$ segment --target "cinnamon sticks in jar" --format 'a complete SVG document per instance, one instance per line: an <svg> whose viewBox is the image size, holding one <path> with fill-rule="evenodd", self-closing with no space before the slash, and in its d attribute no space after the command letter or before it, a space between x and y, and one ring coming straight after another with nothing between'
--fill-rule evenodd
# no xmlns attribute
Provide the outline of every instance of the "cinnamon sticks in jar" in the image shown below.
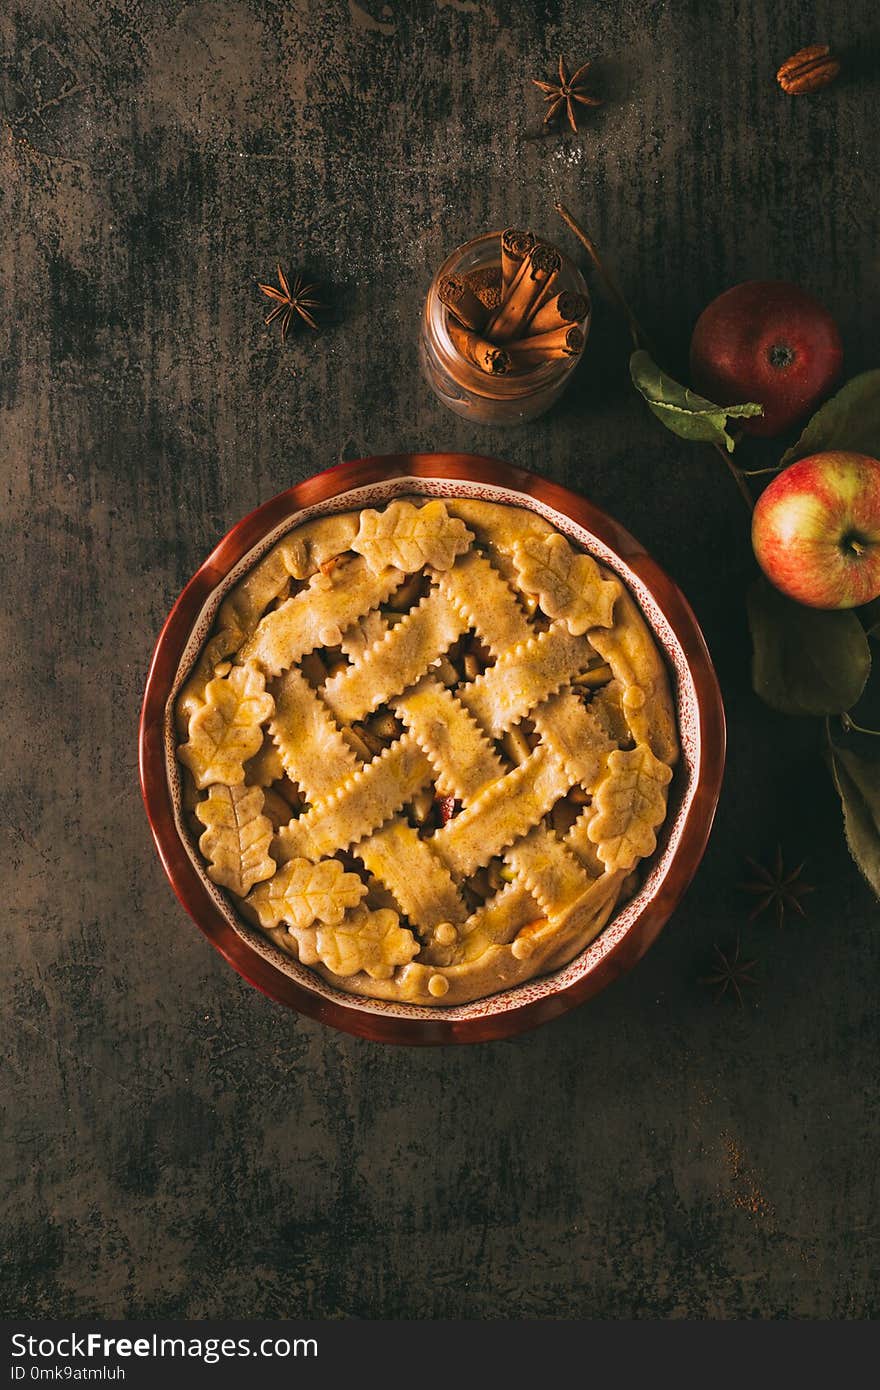
<svg viewBox="0 0 880 1390"><path fill-rule="evenodd" d="M491 376L530 371L546 362L580 356L585 340L584 330L590 307L587 296L560 284L564 260L555 246L537 240L531 231L508 227L500 236L500 263L489 263L464 274L446 274L437 287L437 294L446 311L447 328L454 347L469 363Z"/></svg>
<svg viewBox="0 0 880 1390"><path fill-rule="evenodd" d="M554 285L562 265L561 256L555 248L538 242L524 258L502 302L486 326L487 331L494 341L502 343L515 339L537 308L544 302Z"/></svg>

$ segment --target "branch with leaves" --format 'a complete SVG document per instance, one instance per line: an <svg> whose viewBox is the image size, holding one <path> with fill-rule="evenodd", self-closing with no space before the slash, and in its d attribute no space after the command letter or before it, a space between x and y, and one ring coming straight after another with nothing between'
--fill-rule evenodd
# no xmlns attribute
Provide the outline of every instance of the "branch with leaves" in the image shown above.
<svg viewBox="0 0 880 1390"><path fill-rule="evenodd" d="M870 639L880 640L879 601L860 610L823 610L805 607L784 596L760 576L747 594L747 615L753 644L752 685L757 695L770 707L786 715L825 718L825 757L841 802L846 838L852 857L879 898L880 894L880 759L857 750L849 741L879 734L858 724L851 713L863 695L872 668ZM737 443L728 422L761 414L760 404L716 405L665 373L649 352L646 336L594 242L567 209L557 201L556 210L585 249L604 288L627 322L634 349L629 362L631 381L657 419L680 439L711 445L724 460L750 512L755 504L747 478L766 472L774 473L808 455L836 450L880 456L880 370L867 371L851 380L818 410L776 468L746 471L732 457Z"/></svg>

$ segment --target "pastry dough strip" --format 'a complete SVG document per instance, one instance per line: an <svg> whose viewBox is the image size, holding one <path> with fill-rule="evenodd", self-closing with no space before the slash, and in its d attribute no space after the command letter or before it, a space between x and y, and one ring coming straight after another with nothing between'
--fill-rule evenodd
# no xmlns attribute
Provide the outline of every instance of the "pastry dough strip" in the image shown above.
<svg viewBox="0 0 880 1390"><path fill-rule="evenodd" d="M564 691L552 696L531 715L536 729L554 756L565 768L573 784L578 783L591 792L604 771L608 752L618 745L610 739L594 713L574 694Z"/></svg>
<svg viewBox="0 0 880 1390"><path fill-rule="evenodd" d="M592 879L584 871L577 859L555 835L544 826L536 826L529 834L506 851L504 858L525 883L548 917L556 914L589 889Z"/></svg>
<svg viewBox="0 0 880 1390"><path fill-rule="evenodd" d="M600 878L607 872L605 866L599 858L596 847L589 838L588 827L594 813L593 806L587 806L564 838L564 844L577 858L591 877Z"/></svg>
<svg viewBox="0 0 880 1390"><path fill-rule="evenodd" d="M322 689L322 698L340 723L350 723L369 713L418 680L467 628L467 623L459 611L435 590L399 622L392 627L352 666L327 682Z"/></svg>
<svg viewBox="0 0 880 1390"><path fill-rule="evenodd" d="M388 887L413 927L426 932L443 922L463 923L467 917L467 909L449 872L430 849L430 841L422 840L415 829L406 821L394 820L355 846L354 852L372 874Z"/></svg>
<svg viewBox="0 0 880 1390"><path fill-rule="evenodd" d="M360 767L331 795L318 803L305 815L293 820L278 832L278 842L286 859L300 854L314 861L345 849L369 835L388 820L432 778L431 764L410 734L405 736L372 761Z"/></svg>
<svg viewBox="0 0 880 1390"><path fill-rule="evenodd" d="M449 787L456 798L467 804L494 782L503 777L504 770L502 762L467 710L448 690L427 676L397 702L395 708L398 716L406 725L430 760L444 786Z"/></svg>
<svg viewBox="0 0 880 1390"><path fill-rule="evenodd" d="M456 877L464 877L487 864L493 857L528 833L542 818L558 798L567 792L569 785L564 769L540 745L527 761L494 783L432 839L432 847Z"/></svg>
<svg viewBox="0 0 880 1390"><path fill-rule="evenodd" d="M373 609L343 633L341 645L343 651L354 663L363 656L372 644L381 639L389 626L387 617L378 609Z"/></svg>
<svg viewBox="0 0 880 1390"><path fill-rule="evenodd" d="M530 638L499 658L496 664L469 685L458 690L459 697L483 728L496 737L523 718L567 681L587 668L594 652L586 637L570 635L564 623L558 622L546 631Z"/></svg>
<svg viewBox="0 0 880 1390"><path fill-rule="evenodd" d="M357 530L357 519L349 513L314 520L280 540L244 577L232 590L220 607L218 620L221 627L235 628L244 636L250 635L268 606L282 590L288 578L306 579L328 559L349 549Z"/></svg>
<svg viewBox="0 0 880 1390"><path fill-rule="evenodd" d="M397 569L387 569L377 576L371 573L361 559L354 559L325 575L317 572L305 589L263 617L241 654L242 660L256 660L268 675L277 675L317 647L339 645L344 630L388 598L405 578Z"/></svg>
<svg viewBox="0 0 880 1390"><path fill-rule="evenodd" d="M678 750L673 712L666 670L634 601L628 593L621 593L615 607L615 623L609 630L595 629L590 636L595 648L609 665L624 691L623 703L627 721L637 743L646 742L656 756L671 766L676 761Z"/></svg>
<svg viewBox="0 0 880 1390"><path fill-rule="evenodd" d="M496 658L532 636L530 624L512 589L488 560L477 552L472 551L459 559L451 571L435 574L436 586L460 611L467 620L466 625L474 629Z"/></svg>
<svg viewBox="0 0 880 1390"><path fill-rule="evenodd" d="M300 787L308 801L315 802L327 797L339 786L340 778L350 776L360 766L357 759L330 716L320 698L296 668L290 668L278 681L275 688L275 714L269 727L288 777Z"/></svg>
<svg viewBox="0 0 880 1390"><path fill-rule="evenodd" d="M462 519L475 535L479 543L490 543L503 556L509 555L517 542L531 535L546 536L554 534L555 528L535 513L521 507L481 501L476 499L453 498L446 501L448 513Z"/></svg>
<svg viewBox="0 0 880 1390"><path fill-rule="evenodd" d="M513 940L522 927L535 920L538 909L535 900L523 883L513 883L506 887L474 912L467 920L462 929L462 941L453 954L454 963L478 958L491 944L505 944Z"/></svg>

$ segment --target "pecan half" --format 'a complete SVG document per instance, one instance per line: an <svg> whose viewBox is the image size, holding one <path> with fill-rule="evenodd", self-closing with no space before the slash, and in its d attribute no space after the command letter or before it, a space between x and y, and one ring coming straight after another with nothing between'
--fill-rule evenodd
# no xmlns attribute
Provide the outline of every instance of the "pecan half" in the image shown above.
<svg viewBox="0 0 880 1390"><path fill-rule="evenodd" d="M801 49L780 66L776 74L778 83L787 94L795 95L812 93L830 84L839 74L841 65L839 61L831 55L829 45L816 44Z"/></svg>

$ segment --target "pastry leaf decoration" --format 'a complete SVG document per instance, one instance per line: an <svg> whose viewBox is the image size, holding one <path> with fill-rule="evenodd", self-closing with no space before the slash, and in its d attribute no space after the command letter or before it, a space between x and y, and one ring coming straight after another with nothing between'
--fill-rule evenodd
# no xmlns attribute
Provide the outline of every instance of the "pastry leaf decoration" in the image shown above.
<svg viewBox="0 0 880 1390"><path fill-rule="evenodd" d="M815 413L804 429L799 439L782 457L781 467L814 453L835 450L853 451L875 457L880 456L880 369L875 369L858 375L848 382Z"/></svg>
<svg viewBox="0 0 880 1390"><path fill-rule="evenodd" d="M345 872L341 863L334 859L325 859L316 864L305 858L297 857L285 864L270 882L260 884L250 895L247 902L257 913L264 929L276 929L282 921L296 929L307 929L317 921L332 926L340 925L347 910L357 906L368 889L356 874Z"/></svg>
<svg viewBox="0 0 880 1390"><path fill-rule="evenodd" d="M275 874L276 866L269 852L273 831L272 824L263 813L265 799L259 787L213 785L207 798L195 806L195 815L206 828L199 841L200 850L209 862L208 874L214 882L228 888L239 897L244 897L260 881L270 879Z"/></svg>
<svg viewBox="0 0 880 1390"><path fill-rule="evenodd" d="M366 510L361 514L359 529L351 548L362 555L373 572L379 573L390 565L410 574L428 565L439 571L449 570L457 556L468 549L473 538L461 520L450 517L443 502L436 499L419 508L406 501L396 501L381 512Z"/></svg>
<svg viewBox="0 0 880 1390"><path fill-rule="evenodd" d="M411 931L400 927L398 914L390 909L371 911L360 909L348 916L338 925L294 932L298 942L300 960L307 966L321 961L333 974L346 978L362 971L374 979L389 979L397 966L408 964L418 952L419 946Z"/></svg>
<svg viewBox="0 0 880 1390"><path fill-rule="evenodd" d="M664 818L666 806L666 788L672 777L671 769L655 757L645 743L630 751L617 750L609 754L606 773L598 785L593 800L594 812L587 826L588 837L597 847L598 856L609 871L629 871L639 859L652 853L656 845L656 829Z"/></svg>
<svg viewBox="0 0 880 1390"><path fill-rule="evenodd" d="M828 758L834 782L842 804L846 841L853 859L872 888L876 896L880 898L880 762L832 744L828 750Z"/></svg>
<svg viewBox="0 0 880 1390"><path fill-rule="evenodd" d="M870 649L866 634L853 610L817 610L792 602L761 578L751 587L747 599L748 615L753 645L752 682L754 690L764 702L780 712L793 715L830 715L845 712L857 703L865 687L871 666Z"/></svg>
<svg viewBox="0 0 880 1390"><path fill-rule="evenodd" d="M763 415L763 407L755 403L720 406L699 395L663 372L646 351L638 350L630 357L630 372L633 383L648 405L653 414L671 431L680 437L691 441L719 444L729 453L733 453L736 443L726 430L727 420Z"/></svg>
<svg viewBox="0 0 880 1390"><path fill-rule="evenodd" d="M204 704L190 718L188 742L179 748L178 756L190 771L198 788L202 790L216 783L232 786L245 782L244 763L257 753L263 742L261 724L271 717L274 709L273 698L265 691L265 677L255 665L249 663L232 669L226 677L212 679L206 687Z"/></svg>
<svg viewBox="0 0 880 1390"><path fill-rule="evenodd" d="M613 624L613 607L621 589L616 581L603 579L600 569L592 558L573 549L561 534L555 533L545 537L533 535L517 543L514 550L514 561L522 589L537 596L540 606L549 617L564 620L571 636L579 636L596 626L609 627Z"/></svg>

